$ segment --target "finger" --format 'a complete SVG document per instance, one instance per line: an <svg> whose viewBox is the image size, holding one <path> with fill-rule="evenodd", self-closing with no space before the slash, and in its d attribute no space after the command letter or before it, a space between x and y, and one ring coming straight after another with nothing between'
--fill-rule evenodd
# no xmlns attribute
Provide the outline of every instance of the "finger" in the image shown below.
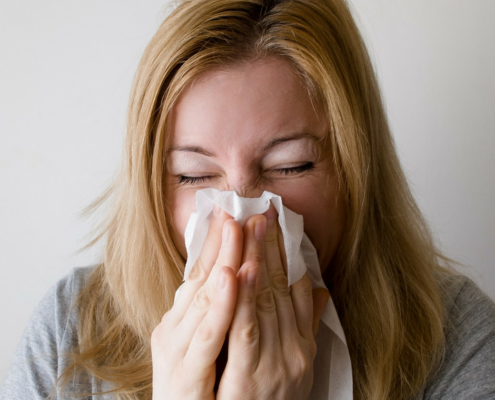
<svg viewBox="0 0 495 400"><path fill-rule="evenodd" d="M249 261L242 266L238 274L238 293L236 305L232 322L229 333L229 359L235 361L237 367L243 372L249 373L254 371L258 363L260 346L259 327L256 312L256 283L259 267L253 262Z"/></svg>
<svg viewBox="0 0 495 400"><path fill-rule="evenodd" d="M297 327L293 302L292 304L291 289L288 284L287 274L284 270L281 254L281 248L279 244L284 242L279 240L280 236L277 220L277 214L275 209L272 204L269 209L265 214L267 221L267 228L265 238L265 261L269 283L272 291L275 302L280 333L282 338L291 336L297 331Z"/></svg>
<svg viewBox="0 0 495 400"><path fill-rule="evenodd" d="M326 305L329 301L330 297L329 291L323 288L318 288L313 290L313 318L312 329L314 338L316 338L318 332L320 320Z"/></svg>
<svg viewBox="0 0 495 400"><path fill-rule="evenodd" d="M207 236L205 240L199 256L190 273L187 279L194 280L205 281L210 272L212 267L217 259L222 242L222 238L223 228L226 221L233 218L230 215L216 205L214 205Z"/></svg>
<svg viewBox="0 0 495 400"><path fill-rule="evenodd" d="M280 225L279 225L277 220L277 235L279 251L280 257L285 275L288 276L287 263L287 259L285 247L284 240Z"/></svg>
<svg viewBox="0 0 495 400"><path fill-rule="evenodd" d="M232 219L230 215L215 205L207 236L203 245L201 252L188 277L180 289L179 294L174 302L173 311L178 318L182 318L187 309L191 303L196 293L207 279L218 257L222 242L222 233L225 222Z"/></svg>
<svg viewBox="0 0 495 400"><path fill-rule="evenodd" d="M265 247L266 217L259 215L255 215L247 220L243 229L244 237L243 257L242 262L244 263L251 262L258 267L258 275L256 289L256 312L260 333L260 353L264 348L276 346L280 344L279 331L275 303L269 281L265 261Z"/></svg>
<svg viewBox="0 0 495 400"><path fill-rule="evenodd" d="M184 319L178 327L179 328L184 327L184 336L189 333L192 325L197 322L195 330L184 358L185 363L198 371L204 371L209 367L214 364L219 354L225 339L226 334L231 323L235 307L237 294L237 279L232 269L225 267L219 272L218 277L217 289L212 302L206 313L204 308L195 309L193 302Z"/></svg>
<svg viewBox="0 0 495 400"><path fill-rule="evenodd" d="M215 290L219 272L224 267L228 267L232 269L235 275L236 275L240 268L242 255L243 237L242 229L239 224L239 223L233 220L227 220L224 224L222 235L222 243L218 257L206 281L205 285L209 294L212 297Z"/></svg>
<svg viewBox="0 0 495 400"><path fill-rule="evenodd" d="M311 282L306 272L302 278L291 286L291 295L294 312L298 331L302 337L309 339L313 337L313 316L314 312L313 299L313 294Z"/></svg>

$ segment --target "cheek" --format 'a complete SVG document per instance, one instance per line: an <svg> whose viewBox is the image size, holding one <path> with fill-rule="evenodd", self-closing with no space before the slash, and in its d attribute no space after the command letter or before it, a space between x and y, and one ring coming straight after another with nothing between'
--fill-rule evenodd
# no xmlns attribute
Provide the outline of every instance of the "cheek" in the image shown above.
<svg viewBox="0 0 495 400"><path fill-rule="evenodd" d="M185 259L187 254L184 239L184 233L191 213L195 211L195 190L189 189L176 188L167 193L167 201L170 214L169 216L173 230L173 236L174 244Z"/></svg>
<svg viewBox="0 0 495 400"><path fill-rule="evenodd" d="M321 180L317 182L313 181L301 183L273 189L273 192L281 195L285 206L304 217L304 226L305 232L315 247L317 251L322 271L325 271L330 264L339 246L344 230L346 219L346 209L343 197L338 188L338 183L335 178L331 182L327 179L324 185Z"/></svg>

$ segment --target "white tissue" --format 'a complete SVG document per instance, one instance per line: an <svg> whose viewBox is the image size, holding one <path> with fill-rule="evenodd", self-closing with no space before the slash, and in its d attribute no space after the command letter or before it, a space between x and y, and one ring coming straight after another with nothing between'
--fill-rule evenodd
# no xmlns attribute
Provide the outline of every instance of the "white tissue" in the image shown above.
<svg viewBox="0 0 495 400"><path fill-rule="evenodd" d="M282 231L286 253L289 286L296 282L308 271L314 288L319 287L326 287L321 277L320 267L316 251L311 242L304 232L303 217L283 206L281 197L266 190L259 198L242 198L232 191L221 191L211 188L196 192L196 212L192 213L185 231L185 243L188 256L183 279L186 279L192 267L198 258L207 234L214 204L224 210L243 226L249 217L256 214L262 214L268 210L271 200L278 213L278 221Z"/></svg>
<svg viewBox="0 0 495 400"><path fill-rule="evenodd" d="M303 217L284 207L280 196L266 191L258 198L242 198L232 191L220 191L216 189L210 188L196 192L196 211L191 214L185 232L185 242L188 255L184 273L184 281L190 272L200 253L208 231L214 204L228 213L242 226L250 216L263 213L268 210L271 200L278 213L278 221L282 231L287 259L287 271L289 286L295 283L307 272L314 288L321 287L326 287L322 279L320 267L316 251L313 245L304 232ZM315 379L311 399L352 400L352 372L350 358L344 333L331 297L322 314L321 320L329 329L320 329L317 339L318 353L315 362ZM326 374L323 378L320 373Z"/></svg>

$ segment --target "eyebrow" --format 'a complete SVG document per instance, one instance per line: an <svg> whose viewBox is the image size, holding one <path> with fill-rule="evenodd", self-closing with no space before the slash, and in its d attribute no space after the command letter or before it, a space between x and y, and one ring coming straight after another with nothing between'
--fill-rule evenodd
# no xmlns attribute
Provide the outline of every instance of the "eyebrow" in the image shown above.
<svg viewBox="0 0 495 400"><path fill-rule="evenodd" d="M206 156L212 156L213 154L207 151L201 147L199 146L185 146L183 147L179 146L175 146L170 148L165 153L169 154L174 151L187 152L192 152L202 154Z"/></svg>
<svg viewBox="0 0 495 400"><path fill-rule="evenodd" d="M285 142L299 140L307 138L318 142L321 138L312 134L306 133L299 133L297 134L288 136L276 139L261 148L264 152L280 144ZM210 152L199 146L175 146L168 149L165 153L169 154L174 151L187 152L192 152L202 154L206 156L214 156L214 154Z"/></svg>
<svg viewBox="0 0 495 400"><path fill-rule="evenodd" d="M265 151L268 150L280 144L285 142L299 140L307 138L312 140L317 141L321 140L321 138L309 133L299 133L294 135L293 135L276 139L271 142L262 148L264 152Z"/></svg>

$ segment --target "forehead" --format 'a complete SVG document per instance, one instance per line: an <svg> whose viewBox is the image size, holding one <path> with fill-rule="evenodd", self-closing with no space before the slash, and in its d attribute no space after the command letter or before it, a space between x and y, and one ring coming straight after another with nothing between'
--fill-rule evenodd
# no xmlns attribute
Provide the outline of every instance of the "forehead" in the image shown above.
<svg viewBox="0 0 495 400"><path fill-rule="evenodd" d="M182 146L202 144L227 146L244 142L261 146L266 142L275 140L279 137L297 134L311 134L322 137L327 129L326 117L319 110L318 105L314 104L302 79L291 64L286 60L278 58L270 58L251 62L247 62L206 72L188 86L182 94L170 113L170 142L172 146Z"/></svg>

